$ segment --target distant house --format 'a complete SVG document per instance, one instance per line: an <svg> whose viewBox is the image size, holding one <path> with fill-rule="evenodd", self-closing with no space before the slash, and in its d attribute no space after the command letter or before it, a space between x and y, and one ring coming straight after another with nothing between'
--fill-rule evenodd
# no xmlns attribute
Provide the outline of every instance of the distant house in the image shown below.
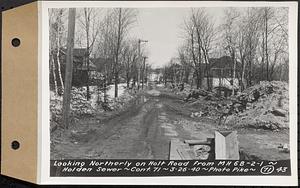
<svg viewBox="0 0 300 188"><path fill-rule="evenodd" d="M234 89L238 89L239 85L238 76L238 69L240 65L238 61L236 67L236 78L233 80L232 76L234 72L233 67L233 63L231 57L227 56L223 56L219 58L210 58L209 61L209 86L211 89L215 89L220 88L230 90ZM207 82L206 69L206 65L207 64L203 63L200 66L201 73L202 75L202 79L201 88L206 89L208 89ZM191 79L192 74L187 77ZM193 72L190 73L193 74Z"/></svg>
<svg viewBox="0 0 300 188"><path fill-rule="evenodd" d="M204 62L200 64L199 70L201 71L201 85L200 87L204 89L208 89L208 83L210 89L215 89L220 88L223 90L227 90L238 89L239 87L238 74L240 66L240 62L237 62L235 70L237 78L233 79L233 75L234 71L233 68L234 66L231 57L227 56L223 56L219 58L210 58L208 67ZM163 68L158 71L166 75L165 81L173 83L173 82L178 83L183 80L175 80L178 79L183 79L187 81L191 81L191 84L195 85L196 77L196 73L194 69L190 69L191 71L184 75L179 76L184 69L180 64L180 62L178 59L178 63L172 65L172 71L166 72L165 74ZM153 74L151 77L154 81L160 75ZM208 76L209 82L207 82L207 71L206 73L207 67L209 70L209 74ZM174 75L178 75L174 78Z"/></svg>
<svg viewBox="0 0 300 188"><path fill-rule="evenodd" d="M84 48L75 48L73 52L73 85L80 86L84 85L87 83L88 75L88 71L90 75L97 71L96 67L91 58L89 60L89 66L88 68L86 57L86 49ZM93 82L93 80L89 80L89 82Z"/></svg>
<svg viewBox="0 0 300 188"><path fill-rule="evenodd" d="M161 81L163 77L162 73L158 72L151 72L149 76L149 81L154 82L160 82Z"/></svg>
<svg viewBox="0 0 300 188"><path fill-rule="evenodd" d="M210 74L212 86L212 88L220 87L224 87L230 89L237 89L239 84L239 82L237 78L233 79L235 80L232 79L233 71L233 63L231 57L227 56L223 56L219 58L211 58L210 61ZM236 69L236 76L237 74L237 68Z"/></svg>
<svg viewBox="0 0 300 188"><path fill-rule="evenodd" d="M97 68L92 60L92 58L90 58L89 63L89 70L88 68L86 58L86 49L84 48L74 48L73 55L73 70L72 85L75 86L82 86L86 84L87 83L87 79L88 71L92 74L96 72L97 72ZM67 49L63 48L65 49L61 49L61 55L60 59L62 68L62 74L64 78L65 67L66 61L66 55Z"/></svg>
<svg viewBox="0 0 300 188"><path fill-rule="evenodd" d="M75 48L73 52L73 66L74 70L79 71L86 71L88 70L86 58L86 49L84 48ZM91 58L89 60L89 71L96 71L96 67Z"/></svg>

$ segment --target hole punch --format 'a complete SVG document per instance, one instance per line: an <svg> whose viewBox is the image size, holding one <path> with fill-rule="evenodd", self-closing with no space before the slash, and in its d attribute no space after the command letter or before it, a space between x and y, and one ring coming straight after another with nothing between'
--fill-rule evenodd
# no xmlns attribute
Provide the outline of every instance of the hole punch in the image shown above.
<svg viewBox="0 0 300 188"><path fill-rule="evenodd" d="M13 141L11 144L12 149L16 150L20 148L20 143L17 141Z"/></svg>
<svg viewBox="0 0 300 188"><path fill-rule="evenodd" d="M20 46L21 42L20 39L16 38L14 38L14 40L13 38L11 42L14 47L16 47Z"/></svg>

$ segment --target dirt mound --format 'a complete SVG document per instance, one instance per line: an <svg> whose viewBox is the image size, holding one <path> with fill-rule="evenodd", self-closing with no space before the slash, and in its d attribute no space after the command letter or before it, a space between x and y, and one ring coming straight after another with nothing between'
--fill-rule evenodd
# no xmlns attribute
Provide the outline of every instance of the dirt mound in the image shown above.
<svg viewBox="0 0 300 188"><path fill-rule="evenodd" d="M194 118L195 117L201 118L199 117L207 117L207 118L216 120L217 119L227 110L227 106L230 101L226 100L219 101L211 100L207 100L206 97L199 97L197 100L193 101L191 101L188 103L187 104L192 111L192 112L190 115L190 117Z"/></svg>
<svg viewBox="0 0 300 188"><path fill-rule="evenodd" d="M269 82L263 81L258 84L248 88L242 93L235 97L230 105L228 105L228 111L226 119L226 124L237 126L241 126L248 127L274 130L288 128L289 126L289 103L288 84L284 82L276 81Z"/></svg>
<svg viewBox="0 0 300 188"><path fill-rule="evenodd" d="M191 90L185 99L186 105L188 105L191 110L190 117L195 118L205 117L216 120L220 126L227 125L233 127L248 127L259 129L275 130L289 128L289 104L288 83L277 81L268 82L264 81L258 84L248 88L238 95L228 98L221 97L209 92L204 92L201 90Z"/></svg>

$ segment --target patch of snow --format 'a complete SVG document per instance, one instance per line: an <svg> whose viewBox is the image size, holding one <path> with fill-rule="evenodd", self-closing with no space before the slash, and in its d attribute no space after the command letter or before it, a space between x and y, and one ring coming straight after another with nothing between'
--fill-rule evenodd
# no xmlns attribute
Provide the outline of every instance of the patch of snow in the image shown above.
<svg viewBox="0 0 300 188"><path fill-rule="evenodd" d="M160 94L161 93L157 90L153 89L152 90L148 90L147 93L154 96L159 96Z"/></svg>
<svg viewBox="0 0 300 188"><path fill-rule="evenodd" d="M155 85L158 87L164 87L164 84L162 83L158 84Z"/></svg>
<svg viewBox="0 0 300 188"><path fill-rule="evenodd" d="M213 78L212 81L213 89L214 87L218 87L220 86L225 87L229 89L238 89L239 87L239 83L238 79L234 79L233 84L232 86L230 82L233 79L229 78L223 78L221 79L217 78ZM204 78L204 83L206 82Z"/></svg>
<svg viewBox="0 0 300 188"><path fill-rule="evenodd" d="M127 85L126 83L120 83L122 84L118 84L118 97L122 96L124 94L125 90L125 89ZM109 90L107 92L108 97L110 98L114 98L115 92L115 85L113 84L114 85L109 85Z"/></svg>

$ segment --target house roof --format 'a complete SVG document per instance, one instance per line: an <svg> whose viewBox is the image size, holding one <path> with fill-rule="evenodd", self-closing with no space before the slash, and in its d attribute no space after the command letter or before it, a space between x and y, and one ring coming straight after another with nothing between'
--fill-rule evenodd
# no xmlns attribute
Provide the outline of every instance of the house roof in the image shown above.
<svg viewBox="0 0 300 188"><path fill-rule="evenodd" d="M80 70L87 70L87 66L84 59L85 59L86 52L86 48L74 48L73 53L74 58L73 61L74 63L81 64L75 68L77 69ZM89 70L92 71L96 71L97 69L97 68L93 62L91 58L90 57L89 66ZM65 59L67 49L62 47L61 52Z"/></svg>
<svg viewBox="0 0 300 188"><path fill-rule="evenodd" d="M86 48L74 48L73 53L74 57L84 57L86 54Z"/></svg>
<svg viewBox="0 0 300 188"><path fill-rule="evenodd" d="M84 57L86 53L86 48L74 48L73 51L73 55L77 57ZM61 50L60 50L63 55L66 55L67 51L67 48L61 48Z"/></svg>

